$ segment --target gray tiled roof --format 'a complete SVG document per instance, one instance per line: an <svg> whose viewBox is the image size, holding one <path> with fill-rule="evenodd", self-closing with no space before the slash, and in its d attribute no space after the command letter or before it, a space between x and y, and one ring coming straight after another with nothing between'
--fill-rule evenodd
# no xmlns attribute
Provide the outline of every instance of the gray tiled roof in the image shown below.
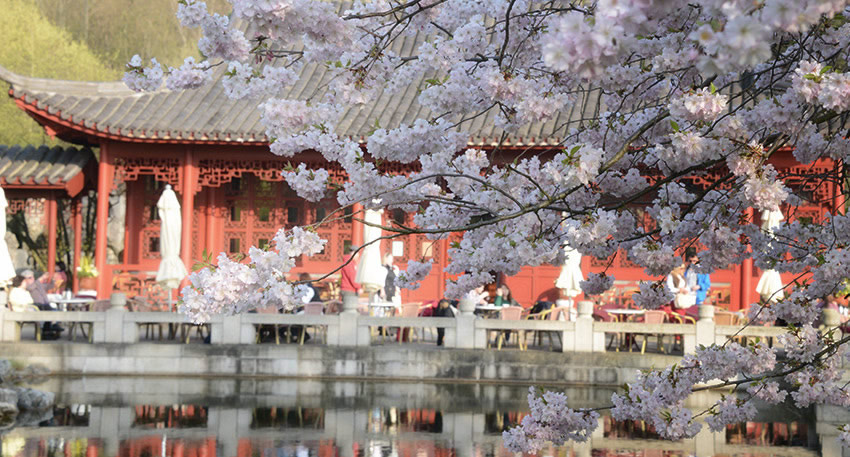
<svg viewBox="0 0 850 457"><path fill-rule="evenodd" d="M231 100L225 96L221 82L225 69L217 68L214 84L199 89L173 92L163 89L156 92L139 94L131 91L119 82L95 83L49 80L20 76L0 67L0 78L11 84L10 95L39 110L44 111L80 128L89 129L89 134L117 136L134 140L167 141L268 142L262 127L256 100ZM425 80L436 75L422 74L409 87L397 93L382 93L372 102L346 110L335 130L338 134L360 140L367 136L377 122L381 127L390 128L422 118L427 118L432 114L420 105L417 99ZM579 122L597 110L596 93L585 96L569 110L559 113L553 120L525 125L507 141L511 145L541 145L557 143L561 138L553 137L553 132L565 132L564 126ZM285 90L284 97L304 99L321 93L329 77L325 68L317 65L305 65L300 72L301 80L293 87ZM465 128L470 134L470 145L485 145L497 143L502 133L494 124L495 112L468 122ZM392 49L399 55L409 55L425 37L415 36L397 40Z"/></svg>
<svg viewBox="0 0 850 457"><path fill-rule="evenodd" d="M93 152L87 148L71 148L40 146L10 146L0 145L0 177L8 184L24 184L57 185L65 184L81 172L88 162L94 160Z"/></svg>

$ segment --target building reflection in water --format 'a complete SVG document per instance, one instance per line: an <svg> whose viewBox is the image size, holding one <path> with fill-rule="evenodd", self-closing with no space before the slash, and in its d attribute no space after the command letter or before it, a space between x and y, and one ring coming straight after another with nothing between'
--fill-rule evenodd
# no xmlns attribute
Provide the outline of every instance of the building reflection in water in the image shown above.
<svg viewBox="0 0 850 457"><path fill-rule="evenodd" d="M3 457L514 457L501 446L501 433L522 421L528 411L515 410L469 411L429 407L377 406L367 401L345 407L325 406L327 402L305 402L310 406L301 406L297 405L263 406L201 405L197 404L106 406L77 404L55 408L53 417L36 426L13 429L0 436ZM641 421L617 421L605 416L589 444L544 449L538 455L542 457L656 457L692 455L696 441L671 443L659 441L655 429ZM808 456L817 454L808 448L818 439L813 425L798 417L795 421L753 422L731 425L722 433L710 436L718 445L716 455L756 456L785 455ZM113 425L119 436L107 436L101 431Z"/></svg>

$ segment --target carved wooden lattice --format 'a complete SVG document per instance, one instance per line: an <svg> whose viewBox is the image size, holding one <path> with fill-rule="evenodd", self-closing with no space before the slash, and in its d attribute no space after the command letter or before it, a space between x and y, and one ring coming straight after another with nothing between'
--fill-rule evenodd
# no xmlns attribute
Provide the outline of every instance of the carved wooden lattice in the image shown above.
<svg viewBox="0 0 850 457"><path fill-rule="evenodd" d="M15 214L22 211L29 214L43 214L45 209L45 199L41 198L35 198L31 199L9 199L7 208L5 212L9 215Z"/></svg>
<svg viewBox="0 0 850 457"><path fill-rule="evenodd" d="M282 171L287 163L299 164L290 160L283 159L271 160L237 160L215 159L201 159L198 164L198 185L208 187L219 187L223 184L231 182L234 178L240 178L247 174L253 175L264 181L277 182L284 181ZM339 184L345 181L346 175L339 165L332 165L325 163L307 163L308 168L325 168L329 173L331 182Z"/></svg>
<svg viewBox="0 0 850 457"><path fill-rule="evenodd" d="M180 189L182 184L182 173L181 160L177 158L130 157L126 158L122 157L114 158L114 163L115 169L113 186L116 187L119 183L137 180L142 175L152 175L156 181L164 182L170 184L176 189Z"/></svg>
<svg viewBox="0 0 850 457"><path fill-rule="evenodd" d="M321 230L317 232L319 236L323 239L328 240L328 243L326 244L324 249L321 253L313 255L311 258L313 260L323 262L327 262L331 261L334 257L332 255L332 251L334 247L332 242L333 238L333 233L329 231L323 231Z"/></svg>

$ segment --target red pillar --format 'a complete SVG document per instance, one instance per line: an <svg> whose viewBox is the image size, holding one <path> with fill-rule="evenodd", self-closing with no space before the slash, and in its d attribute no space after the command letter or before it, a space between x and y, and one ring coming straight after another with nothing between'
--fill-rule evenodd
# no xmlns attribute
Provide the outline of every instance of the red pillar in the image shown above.
<svg viewBox="0 0 850 457"><path fill-rule="evenodd" d="M57 218L57 207L56 196L53 191L48 194L46 207L47 215L47 236L48 240L47 255L47 271L50 275L52 281L52 275L55 269L56 255Z"/></svg>
<svg viewBox="0 0 850 457"><path fill-rule="evenodd" d="M352 236L351 243L352 245L361 246L364 240L364 225L361 223L354 220L358 218L362 219L365 215L364 210L362 204L356 203L352 205L353 220L352 218Z"/></svg>
<svg viewBox="0 0 850 457"><path fill-rule="evenodd" d="M72 291L76 294L79 290L79 279L76 274L77 268L80 264L81 255L82 231L82 208L80 196L76 196L73 201L71 209L74 238L73 251L73 263L72 272L74 272L73 278Z"/></svg>
<svg viewBox="0 0 850 457"><path fill-rule="evenodd" d="M753 280L753 260L751 257L744 260L742 264L740 283L741 287L739 297L739 302L738 309L742 309L750 305L750 298L754 289ZM752 222L754 219L754 212L752 208L748 208L746 211L746 219Z"/></svg>
<svg viewBox="0 0 850 457"><path fill-rule="evenodd" d="M103 299L107 298L111 288L107 278L112 276L106 271L107 259L107 236L108 230L109 196L113 183L114 164L108 150L108 143L102 143L100 149L100 159L98 167L98 184L97 195L95 247L95 265L99 273L97 286L98 298Z"/></svg>
<svg viewBox="0 0 850 457"><path fill-rule="evenodd" d="M196 168L193 159L191 149L187 147L184 154L183 173L183 183L181 207L182 215L181 250L181 257L188 271L191 272L192 264L192 240L193 218L194 200L196 177Z"/></svg>

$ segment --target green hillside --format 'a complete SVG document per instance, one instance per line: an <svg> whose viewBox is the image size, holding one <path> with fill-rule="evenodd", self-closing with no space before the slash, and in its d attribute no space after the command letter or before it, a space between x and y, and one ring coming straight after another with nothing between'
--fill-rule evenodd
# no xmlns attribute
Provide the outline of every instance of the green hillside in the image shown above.
<svg viewBox="0 0 850 457"><path fill-rule="evenodd" d="M0 30L4 30L4 42L0 49L0 64L12 71L27 76L85 81L104 81L121 79L124 65L136 53L146 58L155 57L162 63L178 66L186 55L198 56L197 43L199 31L182 28L175 16L177 0L0 0ZM38 125L14 105L13 101L4 94L0 98L0 144L54 144ZM230 10L226 0L214 0L208 3L213 11L227 14Z"/></svg>
<svg viewBox="0 0 850 457"><path fill-rule="evenodd" d="M53 25L40 13L34 3L24 0L0 0L0 30L4 31L4 44L0 48L0 64L14 72L30 76L61 79L86 80L114 80L120 78L121 72L104 64L84 45L73 40L69 33ZM35 144L52 143L44 133L42 128L19 109L5 93L0 102L0 144L17 144L30 143ZM2 90L6 91L5 82Z"/></svg>
<svg viewBox="0 0 850 457"><path fill-rule="evenodd" d="M69 32L75 40L85 43L102 61L115 68L121 68L135 54L139 54L146 60L153 56L163 63L177 67L186 56L198 56L197 43L200 33L198 29L188 29L181 27L175 15L178 4L176 0L31 0L35 2L42 14L53 24ZM206 0L209 10L227 15L231 9L227 0Z"/></svg>

